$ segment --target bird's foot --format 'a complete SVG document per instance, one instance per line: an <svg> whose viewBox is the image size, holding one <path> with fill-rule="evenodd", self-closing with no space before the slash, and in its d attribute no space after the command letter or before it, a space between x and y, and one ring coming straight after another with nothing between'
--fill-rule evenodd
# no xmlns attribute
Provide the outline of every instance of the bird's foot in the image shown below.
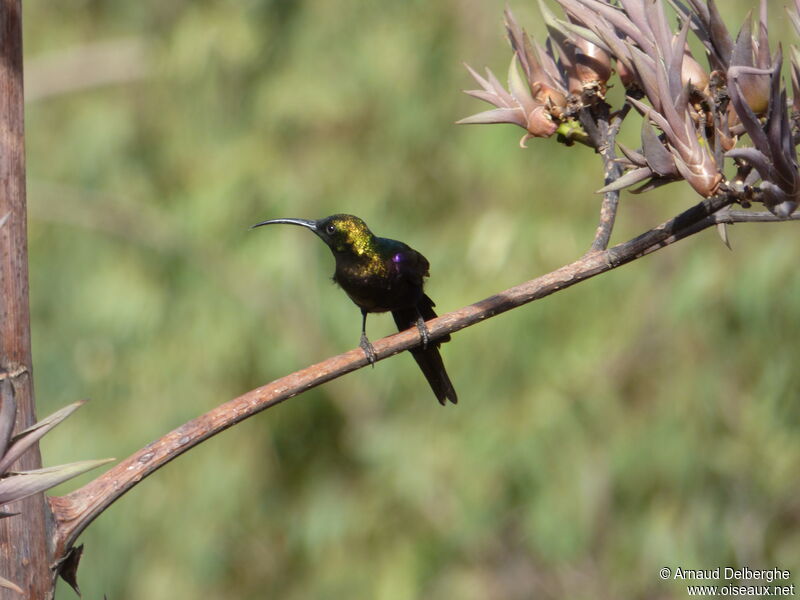
<svg viewBox="0 0 800 600"><path fill-rule="evenodd" d="M422 340L422 344L423 350L427 350L430 341L428 329L422 316L418 316L416 323L418 329Z"/></svg>
<svg viewBox="0 0 800 600"><path fill-rule="evenodd" d="M374 365L377 360L377 356L373 346L367 337L366 334L362 333L359 346L364 352L369 363L374 367Z"/></svg>

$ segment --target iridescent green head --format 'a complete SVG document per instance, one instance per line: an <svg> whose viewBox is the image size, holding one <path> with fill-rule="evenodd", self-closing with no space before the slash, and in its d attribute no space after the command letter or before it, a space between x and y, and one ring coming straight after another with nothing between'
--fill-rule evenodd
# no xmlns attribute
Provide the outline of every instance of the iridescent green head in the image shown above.
<svg viewBox="0 0 800 600"><path fill-rule="evenodd" d="M318 220L312 220L289 218L274 219L262 222L252 226L253 228L270 224L290 224L302 226L310 229L324 241L331 249L335 253L351 252L360 256L368 253L374 249L374 236L362 219L353 215L343 214L337 214Z"/></svg>

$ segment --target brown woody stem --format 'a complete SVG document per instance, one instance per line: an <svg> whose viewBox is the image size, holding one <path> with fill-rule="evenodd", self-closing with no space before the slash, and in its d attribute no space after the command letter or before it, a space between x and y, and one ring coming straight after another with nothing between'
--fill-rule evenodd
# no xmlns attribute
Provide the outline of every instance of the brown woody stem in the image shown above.
<svg viewBox="0 0 800 600"><path fill-rule="evenodd" d="M27 226L25 174L24 112L22 38L22 0L0 0L0 373L4 373L5 400L14 404L14 410L3 411L6 420L0 428L19 432L35 422L35 408L31 370L31 347L28 281ZM38 494L0 508L0 512L20 513L15 517L0 519L0 576L22 590L26 598L46 598L50 592L51 574L49 569L48 526L43 495ZM11 467L16 470L36 469L42 466L38 445L33 445ZM20 598L13 588L3 584L0 588L0 598Z"/></svg>

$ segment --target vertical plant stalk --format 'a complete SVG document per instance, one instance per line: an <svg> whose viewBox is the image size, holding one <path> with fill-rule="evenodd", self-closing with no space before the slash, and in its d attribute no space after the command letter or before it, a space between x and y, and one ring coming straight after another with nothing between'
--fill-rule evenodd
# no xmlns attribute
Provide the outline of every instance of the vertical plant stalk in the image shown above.
<svg viewBox="0 0 800 600"><path fill-rule="evenodd" d="M11 381L17 409L14 431L19 431L36 422L31 372L30 321L28 291L27 234L25 180L24 117L21 0L0 0L0 375ZM49 568L46 517L47 508L42 493L20 501L1 506L0 510L21 514L0 520L0 574L20 587L28 599L48 598L53 587ZM16 470L34 469L42 467L38 445L33 445L12 467ZM19 594L10 589L0 587L0 598L19 600Z"/></svg>
<svg viewBox="0 0 800 600"><path fill-rule="evenodd" d="M616 137L621 125L631 108L630 103L626 102L621 110L612 119L610 124L605 117L598 122L601 138L601 146L598 150L603 160L604 172L604 185L614 182L622 175L622 167L616 161L616 155L615 151ZM601 208L600 219L591 248L594 251L602 251L608 248L618 209L620 192L615 190L605 192Z"/></svg>

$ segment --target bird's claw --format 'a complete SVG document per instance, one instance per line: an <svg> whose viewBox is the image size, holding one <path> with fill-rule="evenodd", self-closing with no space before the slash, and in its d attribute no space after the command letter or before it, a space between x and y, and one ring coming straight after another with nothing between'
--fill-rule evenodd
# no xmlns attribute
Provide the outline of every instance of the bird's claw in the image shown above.
<svg viewBox="0 0 800 600"><path fill-rule="evenodd" d="M423 318L419 316L416 323L418 329L422 340L422 344L423 350L427 350L430 341L429 332Z"/></svg>
<svg viewBox="0 0 800 600"><path fill-rule="evenodd" d="M377 356L373 346L367 337L366 334L362 334L359 346L363 351L369 363L374 367L375 363L377 360Z"/></svg>

